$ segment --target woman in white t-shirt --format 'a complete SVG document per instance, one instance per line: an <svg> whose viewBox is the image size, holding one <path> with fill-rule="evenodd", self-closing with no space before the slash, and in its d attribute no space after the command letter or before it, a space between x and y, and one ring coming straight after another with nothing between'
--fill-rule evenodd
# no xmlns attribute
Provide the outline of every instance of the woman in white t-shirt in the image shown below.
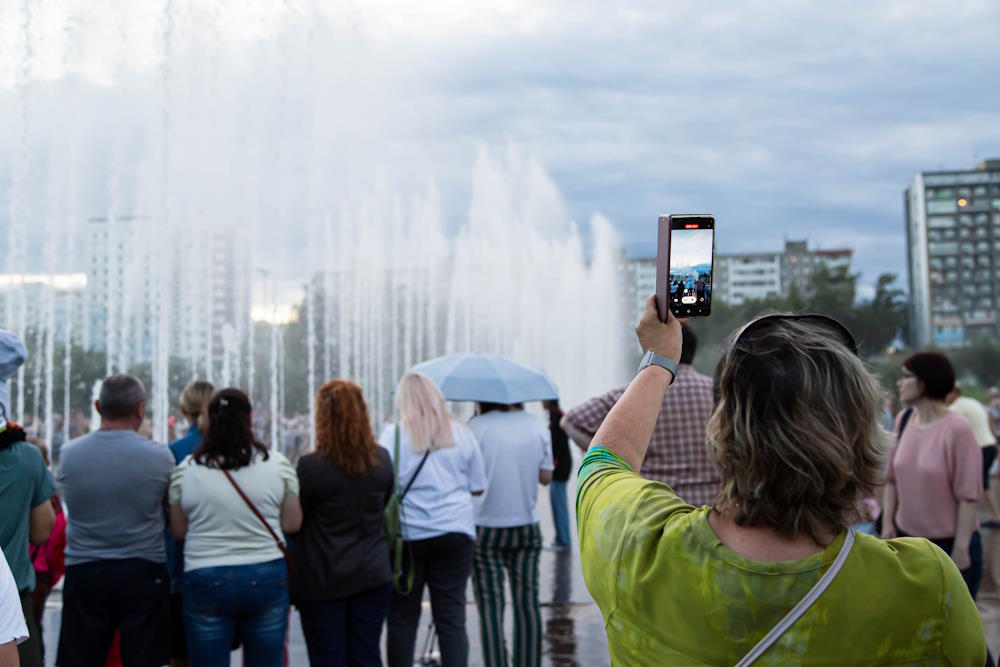
<svg viewBox="0 0 1000 667"><path fill-rule="evenodd" d="M302 524L297 473L281 452L271 451L255 439L251 427L251 405L247 395L237 389L224 389L215 394L209 405L209 424L202 443L174 469L169 492L171 531L176 539L185 541L184 560L183 609L188 652L192 666L228 666L234 636L238 633L244 647L244 664L248 667L282 665L289 606L288 578L281 533L295 533Z"/></svg>
<svg viewBox="0 0 1000 667"><path fill-rule="evenodd" d="M475 532L475 512L472 496L483 493L485 481L483 463L478 444L468 428L449 414L442 393L425 374L407 373L400 382L396 394L396 405L400 416L398 453L398 484L401 490L410 485L401 505L401 520L407 553L412 552L412 565L404 558L403 580L407 578L411 565L415 575L413 589L405 596L393 590L388 620L387 649L389 667L411 667L425 583L430 591L431 607L443 665L464 665L468 663L469 645L465 626L466 589L472 568ZM396 455L396 425L388 425L378 440L393 459Z"/></svg>

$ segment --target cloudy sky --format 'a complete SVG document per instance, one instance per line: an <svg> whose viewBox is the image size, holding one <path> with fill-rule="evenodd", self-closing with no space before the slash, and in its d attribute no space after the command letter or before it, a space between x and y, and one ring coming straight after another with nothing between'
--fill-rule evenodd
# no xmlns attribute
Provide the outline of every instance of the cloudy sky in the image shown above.
<svg viewBox="0 0 1000 667"><path fill-rule="evenodd" d="M516 154L549 174L569 218L584 224L597 211L612 221L633 255L653 251L658 213L711 212L717 218L717 246L720 252L777 250L786 239L807 238L815 248L851 247L866 283L888 270L905 279L902 192L916 171L972 167L986 157L1000 157L1000 4L994 0L904 1L827 3L726 0L715 2L496 1L342 2L191 0L31 0L27 3L0 0L0 199L0 242L4 255L12 213L34 224L51 206L53 188L79 192L73 204L48 215L96 216L152 208L159 178L186 209L212 217L253 218L258 241L362 191L406 197L434 183L448 227L459 228L469 211L476 156ZM293 274L295 247L273 251Z"/></svg>

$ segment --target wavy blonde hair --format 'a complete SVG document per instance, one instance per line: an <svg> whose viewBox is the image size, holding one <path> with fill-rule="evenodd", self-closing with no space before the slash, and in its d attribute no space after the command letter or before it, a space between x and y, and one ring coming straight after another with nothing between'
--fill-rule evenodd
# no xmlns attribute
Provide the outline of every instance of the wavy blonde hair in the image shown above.
<svg viewBox="0 0 1000 667"><path fill-rule="evenodd" d="M203 380L195 380L186 386L180 396L180 409L190 422L197 424L199 432L203 435L207 433L209 424L208 407L216 389L210 382Z"/></svg>
<svg viewBox="0 0 1000 667"><path fill-rule="evenodd" d="M413 452L419 454L453 446L454 438L451 425L453 419L448 412L444 397L439 389L427 375L417 372L411 372L404 375L397 388L395 403L399 412L401 426L409 436Z"/></svg>
<svg viewBox="0 0 1000 667"><path fill-rule="evenodd" d="M767 526L784 535L808 534L819 543L829 533L837 534L853 521L857 500L882 483L882 461L891 439L878 422L882 393L879 384L860 359L835 337L829 328L811 321L776 319L759 324L742 336L723 364L719 386L719 402L707 426L708 451L719 469L722 482L714 509L732 512L737 525Z"/></svg>

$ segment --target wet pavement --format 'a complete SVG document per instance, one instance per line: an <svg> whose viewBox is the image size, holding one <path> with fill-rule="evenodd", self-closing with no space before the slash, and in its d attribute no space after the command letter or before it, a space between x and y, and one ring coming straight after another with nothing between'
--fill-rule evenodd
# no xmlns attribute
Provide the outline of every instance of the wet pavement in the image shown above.
<svg viewBox="0 0 1000 667"><path fill-rule="evenodd" d="M977 600L977 604L983 622L989 648L995 657L1000 655L1000 529L981 529L984 552L984 573ZM995 478L990 486L994 486L998 483Z"/></svg>
<svg viewBox="0 0 1000 667"><path fill-rule="evenodd" d="M544 550L540 560L540 595L543 624L543 664L557 666L602 667L610 664L602 616L586 590L580 568L574 524L573 548L560 551ZM60 620L61 604L57 590L48 601L44 624L46 651L46 665L54 665ZM466 618L470 645L470 666L483 666L477 612L470 583L467 592ZM309 665L297 612L292 611L289 644L289 662L294 667ZM546 544L553 542L555 533L552 522L547 488L540 488L538 506L543 536ZM425 645L430 617L429 601L425 599L417 642L418 658ZM508 612L505 616L506 635L510 644L513 615L508 601ZM241 666L240 651L233 652L232 666ZM571 500L575 497L575 483L570 481L567 491ZM383 631L383 651L385 635ZM510 600L509 590L506 597Z"/></svg>
<svg viewBox="0 0 1000 667"><path fill-rule="evenodd" d="M610 664L607 651L607 641L600 612L590 597L583 582L574 529L572 549L560 551L544 550L540 563L540 594L543 622L543 665L599 667ZM1000 654L1000 530L983 529L982 533L984 548L984 576L977 603L982 617L989 645L994 655ZM56 591L47 606L45 621L46 665L53 665L57 643L61 605ZM467 625L470 642L470 665L482 665L478 620L470 583L467 595ZM289 646L290 665L309 665L297 614L293 610ZM544 487L539 493L538 505L543 535L547 544L551 542L554 535L547 491ZM418 658L425 645L430 617L429 601L425 600L417 643ZM512 630L512 615L509 604L505 619L508 646ZM233 653L232 666L237 667L242 664L238 651ZM571 499L575 497L574 484L571 480L568 490Z"/></svg>

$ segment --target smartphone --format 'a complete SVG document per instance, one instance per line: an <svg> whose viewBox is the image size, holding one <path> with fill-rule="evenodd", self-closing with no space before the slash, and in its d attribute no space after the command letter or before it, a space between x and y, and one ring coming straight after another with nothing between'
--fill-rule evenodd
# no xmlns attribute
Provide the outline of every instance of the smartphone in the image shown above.
<svg viewBox="0 0 1000 667"><path fill-rule="evenodd" d="M715 218L709 214L674 214L659 216L658 226L657 282L656 295L660 320L667 321L667 308L677 317L692 317L707 316L711 314L712 286L714 262L714 248Z"/></svg>

